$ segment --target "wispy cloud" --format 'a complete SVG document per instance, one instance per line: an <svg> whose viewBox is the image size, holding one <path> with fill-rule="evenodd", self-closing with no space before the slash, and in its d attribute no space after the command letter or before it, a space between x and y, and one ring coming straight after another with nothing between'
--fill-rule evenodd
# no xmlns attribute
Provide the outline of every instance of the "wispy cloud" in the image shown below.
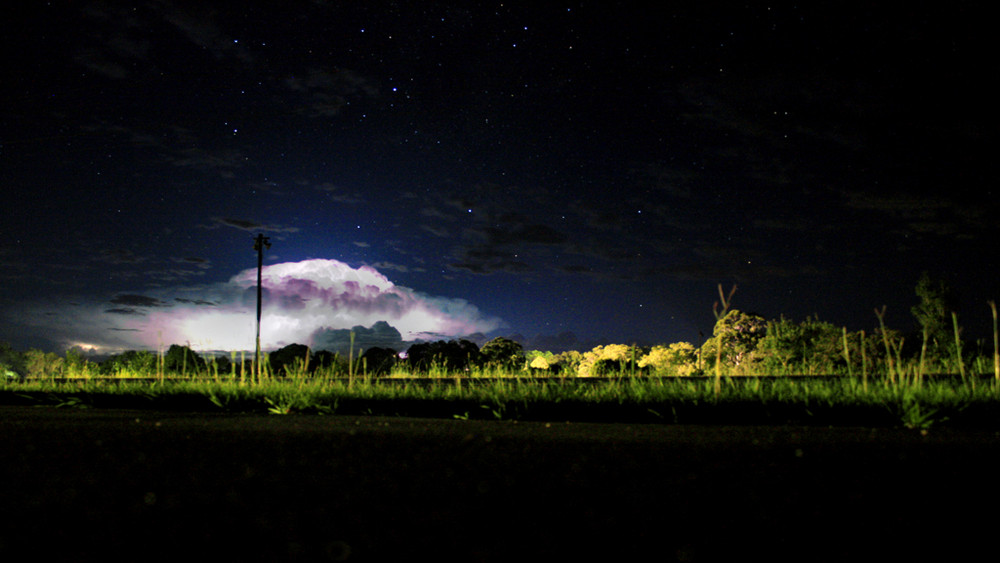
<svg viewBox="0 0 1000 563"><path fill-rule="evenodd" d="M275 233L289 233L298 232L300 229L296 227L274 224L266 224L250 220L227 217L212 217L212 223L204 228L215 228L219 226L226 226L235 228L246 231L251 231L255 232L259 231Z"/></svg>

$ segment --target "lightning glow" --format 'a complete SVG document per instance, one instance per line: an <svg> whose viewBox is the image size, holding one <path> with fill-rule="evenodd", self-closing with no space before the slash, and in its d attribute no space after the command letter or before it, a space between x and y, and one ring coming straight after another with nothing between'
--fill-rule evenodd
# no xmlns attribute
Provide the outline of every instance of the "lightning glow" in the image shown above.
<svg viewBox="0 0 1000 563"><path fill-rule="evenodd" d="M274 348L293 343L313 345L317 335L333 330L372 326L380 320L399 330L402 340L431 339L489 332L502 326L499 319L482 315L476 307L461 299L428 296L406 287L397 286L371 266L353 268L337 260L315 259L264 266L262 270L263 308L261 339L263 348ZM170 306L150 308L139 315L130 315L119 322L145 347L152 348L168 343L186 343L197 349L237 350L252 347L254 340L256 290L256 269L248 269L237 274L225 283L196 290L177 290L172 298L157 290L155 297ZM180 293L186 295L182 300L175 297Z"/></svg>

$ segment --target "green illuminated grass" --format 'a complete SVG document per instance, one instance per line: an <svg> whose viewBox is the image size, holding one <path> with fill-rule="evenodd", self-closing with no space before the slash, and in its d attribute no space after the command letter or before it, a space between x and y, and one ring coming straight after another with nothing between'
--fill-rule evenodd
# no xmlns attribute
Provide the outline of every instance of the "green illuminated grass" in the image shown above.
<svg viewBox="0 0 1000 563"><path fill-rule="evenodd" d="M1000 391L992 380L941 378L930 381L880 379L865 385L859 377L793 378L706 377L702 378L535 379L511 377L491 379L440 378L436 379L294 379L244 383L236 381L172 380L142 382L107 379L6 382L0 385L0 403L75 408L136 408L198 412L321 415L345 414L431 417L455 419L582 421L668 423L780 424L902 426L922 430L941 425L1000 427Z"/></svg>

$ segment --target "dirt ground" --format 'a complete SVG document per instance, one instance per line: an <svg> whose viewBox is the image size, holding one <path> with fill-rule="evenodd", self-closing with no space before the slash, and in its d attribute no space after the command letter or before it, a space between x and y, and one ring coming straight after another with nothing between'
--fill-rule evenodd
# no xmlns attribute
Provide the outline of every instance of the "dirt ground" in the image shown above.
<svg viewBox="0 0 1000 563"><path fill-rule="evenodd" d="M23 555L65 561L178 561L192 558L237 561L478 561L563 560L731 561L736 558L775 561L853 561L880 558L923 560L940 557L955 560L993 544L998 522L1000 439L995 432L932 430L926 435L903 429L649 425L475 421L343 416L193 414L119 410L0 407L0 561Z"/></svg>

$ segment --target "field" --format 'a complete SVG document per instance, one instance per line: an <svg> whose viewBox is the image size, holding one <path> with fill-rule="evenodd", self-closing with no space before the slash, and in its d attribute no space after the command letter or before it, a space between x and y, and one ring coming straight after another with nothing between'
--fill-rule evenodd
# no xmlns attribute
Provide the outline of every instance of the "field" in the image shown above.
<svg viewBox="0 0 1000 563"><path fill-rule="evenodd" d="M720 285L713 334L698 346L685 342L653 346L610 344L579 352L524 351L519 343L498 336L481 347L467 340L413 344L405 353L379 348L354 350L353 332L350 351L342 355L294 344L263 354L259 363L242 351L202 357L187 346L171 345L168 351L127 351L93 364L78 350L67 350L65 358L35 350L20 352L0 344L0 365L6 375L0 387L0 404L75 407L151 408L208 412L291 414L412 416L456 419L633 422L672 424L774 424L896 426L924 431L943 425L985 429L1000 426L1000 333L995 303L988 302L992 319L992 343L966 340L956 312L949 312L949 288L924 276L915 289L920 302L911 310L921 329L905 333L885 327L885 308L875 310L877 329L855 332L810 318L797 322L784 318L769 320L730 307L735 285L727 296Z"/></svg>
<svg viewBox="0 0 1000 563"><path fill-rule="evenodd" d="M720 377L500 378L437 377L431 378L286 379L251 382L203 379L108 379L30 380L0 384L0 404L55 406L65 408L136 408L196 412L334 415L373 415L509 421L573 421L672 424L727 424L897 426L925 431L940 425L983 429L1000 428L1000 392L993 377L968 375L965 379L953 376L897 381L841 376Z"/></svg>
<svg viewBox="0 0 1000 563"><path fill-rule="evenodd" d="M991 477L1000 454L997 432L935 427L927 434L904 428L700 424L644 424L437 419L388 416L277 416L266 414L77 408L0 406L0 504L0 558L11 560L28 552L37 558L64 561L175 561L190 558L245 561L395 561L418 557L438 561L498 561L568 558L575 560L731 561L741 557L771 561L922 560L963 560L976 557L995 531L991 510L1000 499Z"/></svg>
<svg viewBox="0 0 1000 563"><path fill-rule="evenodd" d="M694 347L603 347L575 357L518 356L514 365L478 364L449 370L446 363L419 370L400 363L381 373L355 357L317 370L306 356L282 370L265 361L257 371L234 359L223 369L182 352L180 363L166 364L166 355L132 355L153 365L108 369L69 357L54 371L36 368L0 384L0 500L0 559L25 554L65 561L173 561L190 557L247 561L380 561L419 557L434 560L493 561L551 558L590 560L650 558L666 561L728 561L745 557L779 561L836 561L885 558L948 560L972 558L996 527L988 513L1000 500L990 477L1000 457L1000 363L996 353L962 356L963 342L928 353L928 337L914 351L887 330L876 337L776 324L751 348L740 332ZM573 369L530 369L540 357ZM801 354L802 334L809 334L813 353Z"/></svg>

